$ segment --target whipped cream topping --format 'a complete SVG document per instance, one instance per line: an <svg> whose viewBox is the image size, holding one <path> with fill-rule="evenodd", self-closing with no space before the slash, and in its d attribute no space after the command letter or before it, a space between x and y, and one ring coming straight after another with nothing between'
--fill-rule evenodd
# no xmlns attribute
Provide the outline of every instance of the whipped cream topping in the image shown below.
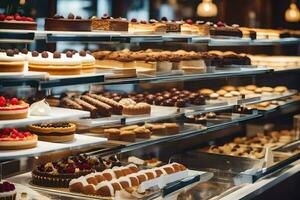
<svg viewBox="0 0 300 200"><path fill-rule="evenodd" d="M94 64L96 63L96 59L94 58L95 57L89 54L86 54L86 56L80 56L79 53L76 53L73 57L77 59L81 60L82 64L88 63L90 64Z"/></svg>
<svg viewBox="0 0 300 200"><path fill-rule="evenodd" d="M78 57L74 56L71 58L67 57L66 54L62 53L61 54L61 58L53 58L53 53L49 52L48 53L48 58L43 58L41 54L41 53L36 57L32 57L31 53L28 57L29 66L31 64L54 65L79 65L81 64L81 60Z"/></svg>
<svg viewBox="0 0 300 200"><path fill-rule="evenodd" d="M6 56L8 55L4 52L0 52L0 62L12 62L21 61L25 61L25 57L21 54L16 54L13 56Z"/></svg>
<svg viewBox="0 0 300 200"><path fill-rule="evenodd" d="M51 109L51 108L47 102L46 102L44 98L43 100L33 103L30 107L30 115L37 116L46 116L50 115Z"/></svg>

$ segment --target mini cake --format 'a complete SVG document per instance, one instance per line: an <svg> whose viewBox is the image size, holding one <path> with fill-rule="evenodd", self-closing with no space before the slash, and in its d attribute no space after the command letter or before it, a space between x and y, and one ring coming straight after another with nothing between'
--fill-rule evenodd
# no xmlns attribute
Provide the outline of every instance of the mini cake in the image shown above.
<svg viewBox="0 0 300 200"><path fill-rule="evenodd" d="M98 171L102 171L109 167L101 160L95 157L88 156L84 156L80 155L81 156L73 156L52 162L47 163L39 165L36 169L32 171L32 183L38 185L52 187L68 187L69 183L73 178L77 178L84 175ZM108 160L106 164L111 164Z"/></svg>
<svg viewBox="0 0 300 200"><path fill-rule="evenodd" d="M33 71L46 72L50 74L51 75L78 75L81 73L82 67L82 62L79 58L75 58L71 52L67 52L66 54L63 54L59 52L53 52L55 53L47 52L45 51L39 54L38 52L34 51L33 50L31 58L29 56L28 65L29 71Z"/></svg>
<svg viewBox="0 0 300 200"><path fill-rule="evenodd" d="M22 72L24 71L25 59L21 54L16 54L13 49L9 49L5 51L7 52L0 52L0 73L3 72Z"/></svg>
<svg viewBox="0 0 300 200"><path fill-rule="evenodd" d="M129 98L121 99L119 103L123 106L123 109L122 114L125 115L139 115L150 114L151 110L151 106L149 104L145 103L137 103L133 100Z"/></svg>
<svg viewBox="0 0 300 200"><path fill-rule="evenodd" d="M137 138L141 138L148 139L151 137L152 132L144 126L140 127L134 129L134 133L135 133Z"/></svg>
<svg viewBox="0 0 300 200"><path fill-rule="evenodd" d="M17 13L14 15L10 15L0 14L0 29L12 29L31 30L36 30L37 28L37 24L34 20L33 18L29 17L21 16Z"/></svg>
<svg viewBox="0 0 300 200"><path fill-rule="evenodd" d="M158 124L160 123L156 124L156 123L154 124L148 123L144 126L147 128L151 130L152 134L157 135L165 135L167 134L167 130L165 125L163 124Z"/></svg>
<svg viewBox="0 0 300 200"><path fill-rule="evenodd" d="M119 140L120 138L120 130L116 128L110 128L108 129L104 129L104 134L107 139L112 140Z"/></svg>
<svg viewBox="0 0 300 200"><path fill-rule="evenodd" d="M123 18L116 18L116 19L111 17L106 14L105 14L100 18L102 19L96 18L92 18L92 30L96 30L111 31L128 31L128 23L127 19Z"/></svg>
<svg viewBox="0 0 300 200"><path fill-rule="evenodd" d="M39 124L31 125L27 126L28 130L37 135L39 140L51 142L66 142L74 140L74 134L76 130L76 125L72 123L63 122L61 123Z"/></svg>
<svg viewBox="0 0 300 200"><path fill-rule="evenodd" d="M0 96L0 120L5 120L20 119L27 118L29 105L22 100L17 99L17 98L8 99L4 98L6 97Z"/></svg>
<svg viewBox="0 0 300 200"><path fill-rule="evenodd" d="M81 60L82 68L81 72L84 74L89 73L95 73L95 69L96 69L95 67L96 61L94 57L91 55L86 53L88 52L84 51L81 51L77 54L75 54L75 57L80 59ZM68 52L67 53L68 55Z"/></svg>
<svg viewBox="0 0 300 200"><path fill-rule="evenodd" d="M20 132L15 129L9 128L5 128L1 130L0 131L0 150L9 150L26 149L33 148L37 146L37 136L29 132Z"/></svg>
<svg viewBox="0 0 300 200"><path fill-rule="evenodd" d="M16 198L17 194L16 189L14 184L6 181L4 181L0 183L0 200L16 200Z"/></svg>
<svg viewBox="0 0 300 200"><path fill-rule="evenodd" d="M71 13L66 17L68 18L64 18L63 16L57 14L55 15L51 18L46 18L45 21L45 30L62 31L91 31L92 20L90 19L81 19L83 18L79 16L75 16L75 15Z"/></svg>
<svg viewBox="0 0 300 200"><path fill-rule="evenodd" d="M180 128L178 124L174 123L163 123L163 124L166 128L167 134L173 135L174 134L178 134L180 130Z"/></svg>

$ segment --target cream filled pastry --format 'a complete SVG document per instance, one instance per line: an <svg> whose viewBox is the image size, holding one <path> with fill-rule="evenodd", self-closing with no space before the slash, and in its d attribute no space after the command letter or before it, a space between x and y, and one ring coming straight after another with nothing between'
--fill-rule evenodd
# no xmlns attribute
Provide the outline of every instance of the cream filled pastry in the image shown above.
<svg viewBox="0 0 300 200"><path fill-rule="evenodd" d="M74 56L75 58L79 58L81 61L82 67L82 71L80 72L85 73L94 73L95 71L95 67L96 61L94 57L95 56L93 56L89 54L85 51L80 51L80 52L75 54Z"/></svg>
<svg viewBox="0 0 300 200"><path fill-rule="evenodd" d="M33 103L30 107L30 115L35 116L46 116L50 115L51 109L51 108L47 102L46 102L44 98L43 100Z"/></svg>
<svg viewBox="0 0 300 200"><path fill-rule="evenodd" d="M81 73L82 66L81 61L78 57L76 58L73 54L73 53L69 51L65 54L58 52L54 52L54 53L43 51L45 52L39 53L35 51L34 50L28 60L28 65L29 71L35 71L46 72L50 74L51 75L77 75Z"/></svg>
<svg viewBox="0 0 300 200"><path fill-rule="evenodd" d="M24 72L25 58L18 52L13 51L15 50L9 49L4 52L0 52L0 73L3 72Z"/></svg>

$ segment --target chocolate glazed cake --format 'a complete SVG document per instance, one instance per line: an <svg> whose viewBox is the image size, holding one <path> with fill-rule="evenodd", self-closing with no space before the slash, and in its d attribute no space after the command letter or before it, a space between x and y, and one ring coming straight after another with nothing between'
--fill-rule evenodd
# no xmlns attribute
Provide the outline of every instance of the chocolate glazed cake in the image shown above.
<svg viewBox="0 0 300 200"><path fill-rule="evenodd" d="M77 16L75 17L71 12L68 16L68 18L64 18L63 16L57 15L56 15L52 18L46 18L45 21L45 30L62 31L91 31L91 25L92 21L89 19L83 19L79 16Z"/></svg>

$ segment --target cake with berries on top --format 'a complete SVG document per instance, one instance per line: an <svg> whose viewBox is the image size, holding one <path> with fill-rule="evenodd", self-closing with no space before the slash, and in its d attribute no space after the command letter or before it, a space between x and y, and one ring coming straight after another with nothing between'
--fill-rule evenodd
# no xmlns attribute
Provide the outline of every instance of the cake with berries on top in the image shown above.
<svg viewBox="0 0 300 200"><path fill-rule="evenodd" d="M21 15L17 13L13 15L10 15L0 14L0 29L13 29L32 30L36 30L37 28L37 24L34 20L33 18L29 17L21 16Z"/></svg>
<svg viewBox="0 0 300 200"><path fill-rule="evenodd" d="M128 24L129 24L126 18L113 18L109 16L109 15L105 13L101 18L92 17L92 30L96 30L111 31L128 31Z"/></svg>
<svg viewBox="0 0 300 200"><path fill-rule="evenodd" d="M45 30L64 31L91 31L91 26L92 20L90 19L82 19L82 17L80 16L75 16L74 14L70 13L69 13L66 19L62 16L57 14L55 15L51 18L46 18L45 21Z"/></svg>
<svg viewBox="0 0 300 200"><path fill-rule="evenodd" d="M33 148L37 146L37 136L29 132L21 132L15 129L11 128L5 128L1 130L0 131L0 150L9 150L26 149Z"/></svg>
<svg viewBox="0 0 300 200"><path fill-rule="evenodd" d="M0 182L0 200L16 200L16 198L17 194L16 189L14 184L7 181L2 181L4 182Z"/></svg>
<svg viewBox="0 0 300 200"><path fill-rule="evenodd" d="M228 26L228 25L224 23L219 21L218 23L211 26L209 31L210 35L210 36L215 37L241 37L239 38L243 37L243 33L242 32L239 28L239 25L235 24L231 25L233 26Z"/></svg>
<svg viewBox="0 0 300 200"><path fill-rule="evenodd" d="M120 161L113 157L106 160L99 159L92 156L81 155L77 156L72 156L55 161L39 165L36 169L32 171L32 183L38 185L52 187L68 187L71 180L94 172L98 172L117 166L121 165Z"/></svg>
<svg viewBox="0 0 300 200"><path fill-rule="evenodd" d="M15 98L8 99L3 96L0 96L0 120L5 120L20 119L27 118L29 106L30 105L26 103L22 100Z"/></svg>

